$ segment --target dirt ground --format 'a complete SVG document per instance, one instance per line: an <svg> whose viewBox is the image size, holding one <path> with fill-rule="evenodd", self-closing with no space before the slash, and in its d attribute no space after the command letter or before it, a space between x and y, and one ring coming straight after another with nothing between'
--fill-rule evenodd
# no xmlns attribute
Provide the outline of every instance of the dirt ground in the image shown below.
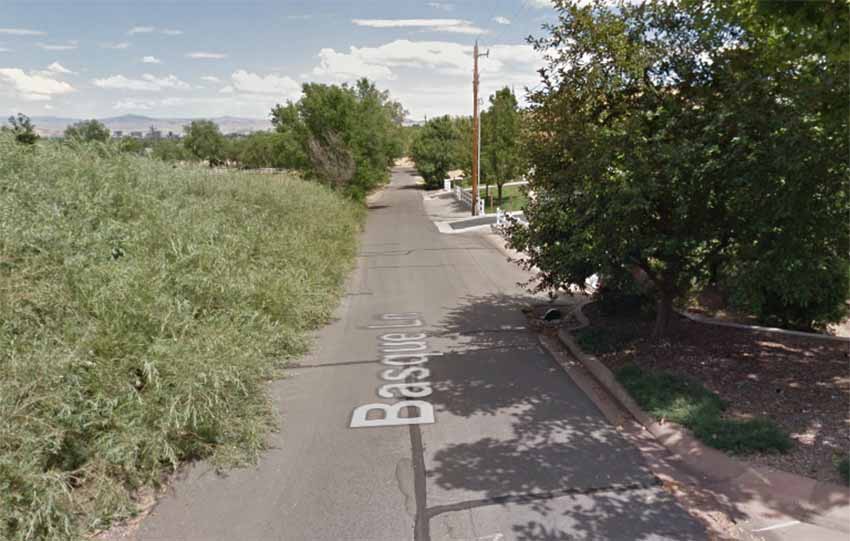
<svg viewBox="0 0 850 541"><path fill-rule="evenodd" d="M837 455L850 452L850 344L784 336L707 325L680 318L673 321L668 339L657 343L650 339L653 322L603 316L594 304L583 308L593 326L618 329L636 337L614 352L596 356L613 371L628 363L634 363L644 368L665 371L694 378L729 402L728 415L743 418L758 416L769 417L786 429L796 443L792 451L779 455L757 454L744 457L750 462L824 481L842 483L834 463Z"/></svg>

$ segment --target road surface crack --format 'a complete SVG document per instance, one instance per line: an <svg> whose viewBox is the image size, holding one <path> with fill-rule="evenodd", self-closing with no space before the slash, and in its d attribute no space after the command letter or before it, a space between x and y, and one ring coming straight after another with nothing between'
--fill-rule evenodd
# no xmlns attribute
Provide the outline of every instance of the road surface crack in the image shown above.
<svg viewBox="0 0 850 541"><path fill-rule="evenodd" d="M518 494L511 494L432 507L425 510L428 521L443 513L468 510L481 507L511 503L528 503L536 501L554 499L566 496L582 495L586 496L598 494L612 493L619 494L660 487L662 483L657 477L650 482L638 482L623 484L613 484L596 487L587 487L583 488L573 487L549 491Z"/></svg>

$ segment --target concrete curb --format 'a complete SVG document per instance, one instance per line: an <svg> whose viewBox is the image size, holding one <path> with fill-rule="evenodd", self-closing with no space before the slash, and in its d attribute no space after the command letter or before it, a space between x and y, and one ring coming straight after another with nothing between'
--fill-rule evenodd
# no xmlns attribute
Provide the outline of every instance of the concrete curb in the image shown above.
<svg viewBox="0 0 850 541"><path fill-rule="evenodd" d="M790 330L773 327L768 327L735 323L720 320L698 314L694 314L687 311L676 311L681 315L692 321L704 324L727 327L746 330L784 335L785 336L799 337L832 341L841 342L850 344L850 337L844 337Z"/></svg>
<svg viewBox="0 0 850 541"><path fill-rule="evenodd" d="M600 385L662 445L677 458L690 473L721 492L738 494L753 499L758 499L780 508L781 513L807 523L850 534L850 489L835 484L820 482L796 475L746 464L718 450L705 446L685 429L673 423L660 423L643 411L606 366L594 356L583 352L568 330L562 329L558 332L559 339L571 354L590 372ZM590 324L582 309L586 303L577 304L574 315L582 325L571 330L577 330Z"/></svg>

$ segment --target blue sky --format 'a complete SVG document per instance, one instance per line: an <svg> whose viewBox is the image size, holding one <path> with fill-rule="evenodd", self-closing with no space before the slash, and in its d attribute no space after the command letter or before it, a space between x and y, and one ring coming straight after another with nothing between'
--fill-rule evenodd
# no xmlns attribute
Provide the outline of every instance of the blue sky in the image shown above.
<svg viewBox="0 0 850 541"><path fill-rule="evenodd" d="M303 81L339 83L367 76L402 102L415 120L439 114L469 114L471 110L471 47L477 37L490 54L481 64L483 97L507 83L521 95L524 86L536 86L541 59L524 41L529 34L540 35L542 24L555 18L548 0L461 0L438 2L423 0L204 1L14 1L0 0L0 113L24 112L33 116L105 117L132 113L153 116L204 117L231 115L265 118L273 104L297 98Z"/></svg>

